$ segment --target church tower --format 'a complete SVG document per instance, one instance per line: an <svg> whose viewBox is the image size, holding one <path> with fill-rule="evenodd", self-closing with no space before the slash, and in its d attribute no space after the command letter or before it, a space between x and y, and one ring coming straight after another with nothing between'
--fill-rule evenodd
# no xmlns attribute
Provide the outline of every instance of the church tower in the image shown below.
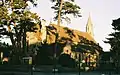
<svg viewBox="0 0 120 75"><path fill-rule="evenodd" d="M93 29L93 25L91 20L90 13L88 19L86 26L86 32L92 36L93 38L94 36Z"/></svg>

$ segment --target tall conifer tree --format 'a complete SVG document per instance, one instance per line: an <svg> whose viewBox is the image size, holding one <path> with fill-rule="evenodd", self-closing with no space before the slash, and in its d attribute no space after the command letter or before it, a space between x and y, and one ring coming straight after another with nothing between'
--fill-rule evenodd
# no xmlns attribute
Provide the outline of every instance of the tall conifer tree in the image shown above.
<svg viewBox="0 0 120 75"><path fill-rule="evenodd" d="M116 67L120 67L120 58L119 60L120 54L120 18L113 20L112 25L113 28L111 28L115 31L113 32L110 34L109 33L109 38L105 38L108 40L103 42L108 43L109 43L111 47L110 50L112 54L111 56L113 57L114 62L116 65Z"/></svg>

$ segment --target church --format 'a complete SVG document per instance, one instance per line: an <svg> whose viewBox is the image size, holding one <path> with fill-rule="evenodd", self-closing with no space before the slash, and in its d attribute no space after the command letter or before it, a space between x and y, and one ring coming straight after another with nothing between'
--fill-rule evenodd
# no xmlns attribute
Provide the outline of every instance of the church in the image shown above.
<svg viewBox="0 0 120 75"><path fill-rule="evenodd" d="M58 42L61 44L65 44L64 45L62 48L61 46L62 52L59 54L63 55L61 54L66 54L70 55L70 56L73 60L74 58L76 62L79 62L78 65L81 64L81 69L96 69L94 68L99 67L98 60L99 62L99 57L100 55L103 51L101 47L99 45L95 40L94 37L93 26L90 15L89 14L88 20L86 24L86 32L84 32L68 28L68 27L59 26L53 23L50 23L50 24L46 26L46 24L45 20L41 20L41 25L36 25L37 29L36 32L27 32L27 38L26 38L28 42L29 45L38 43L39 42L43 44L45 43L50 44L52 44ZM60 32L57 32L58 31Z"/></svg>
<svg viewBox="0 0 120 75"><path fill-rule="evenodd" d="M40 40L43 44L43 41L47 40L48 43L52 43L55 42L55 37L53 36L48 36L51 34L47 34L47 30L48 28L51 32L55 32L53 31L57 32L54 30L57 29L55 30L59 30L59 32L58 32L61 38L62 37L67 37L68 39L69 35L66 33L66 29L68 29L72 31L73 31L73 32L75 36L74 38L73 36L72 40L75 42L78 42L79 40L80 39L76 36L78 35L82 36L88 40L92 41L96 43L96 41L94 39L93 25L91 19L90 15L89 14L88 20L86 26L86 32L82 32L82 31L75 30L65 27L60 26L60 27L53 23L51 23L48 25L46 25L46 21L45 20L41 20L41 27L40 25L36 25L37 29L36 31L35 29L36 33L34 32L27 32L26 35L27 33L27 38L26 38L29 42L29 44L33 44L37 42L40 42ZM56 28L54 29L50 29L52 30L49 29L53 27L54 28Z"/></svg>

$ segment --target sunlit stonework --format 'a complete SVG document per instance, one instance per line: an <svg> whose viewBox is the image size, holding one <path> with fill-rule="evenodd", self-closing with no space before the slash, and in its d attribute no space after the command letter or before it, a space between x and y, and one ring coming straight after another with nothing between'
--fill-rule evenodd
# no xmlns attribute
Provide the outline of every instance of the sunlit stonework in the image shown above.
<svg viewBox="0 0 120 75"><path fill-rule="evenodd" d="M79 36L83 36L81 37L85 38L90 41L95 42L93 43L97 44L95 40L94 41L93 32L93 27L90 16L89 15L88 21L86 27L86 32L82 32L82 31L75 30L60 26L55 25L57 24L53 24L51 23L50 25L46 26L45 20L42 20L41 23L41 27L40 25L36 25L37 27L37 28L36 32L28 32L27 35L27 39L29 43L30 44L34 44L38 42L40 42L44 44L44 42L49 43L47 44L55 43L56 36L55 35L57 32L56 33L57 29L61 30L57 33L59 33L59 37L56 39L59 40L65 38L67 38L71 40L68 41L67 39L65 40L66 39L59 41L62 43L66 43L66 44L63 48L63 52L60 54L67 54L71 56L71 58L75 59L76 62L80 62L79 63L81 67L81 69L85 69L88 70L92 68L93 69L98 66L98 64L99 54L100 54L96 49L94 53L91 53L89 49L88 51L87 49L85 50L89 52L82 52L84 53L80 52L72 51L71 45L73 44L78 45L79 42L83 41L82 38L80 40ZM72 32L74 36L73 38L73 36L71 37L69 33L72 33L70 32L67 33L67 31L72 31ZM49 32L47 29L47 28L51 29ZM67 30L64 29L66 28ZM84 46L84 43L83 44Z"/></svg>

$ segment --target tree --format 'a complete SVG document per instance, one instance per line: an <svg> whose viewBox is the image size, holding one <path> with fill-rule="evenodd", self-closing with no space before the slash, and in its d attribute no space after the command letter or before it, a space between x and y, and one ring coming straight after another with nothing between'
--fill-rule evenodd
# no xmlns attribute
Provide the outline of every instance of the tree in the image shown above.
<svg viewBox="0 0 120 75"><path fill-rule="evenodd" d="M118 61L120 61L119 57L120 53L120 18L113 20L112 25L113 28L111 28L115 31L108 35L111 37L107 38L106 39L108 40L103 42L107 43L111 45L110 51L112 52L112 56L114 61L116 65L116 67L120 67L120 62Z"/></svg>
<svg viewBox="0 0 120 75"><path fill-rule="evenodd" d="M70 21L70 18L69 17L65 17L65 15L70 14L72 14L76 17L80 17L81 16L79 11L80 7L75 4L73 4L74 0L67 1L61 0L51 0L54 4L55 2L55 5L51 7L51 8L55 10L54 14L55 13L56 13L56 17L55 15L54 19L57 20L57 24L59 27L57 30L56 31L55 37L56 36L55 42L59 41L58 40L59 36L58 32L59 34L60 28L59 30L60 26L60 22L61 24L62 19L64 19L68 21ZM55 52L54 56L56 59L56 55L57 43L56 43L55 48Z"/></svg>
<svg viewBox="0 0 120 75"><path fill-rule="evenodd" d="M76 66L75 62L76 61L69 56L71 55L65 54L61 54L58 61L59 64L64 67L69 67L74 68Z"/></svg>
<svg viewBox="0 0 120 75"><path fill-rule="evenodd" d="M39 23L40 21L39 22L39 17L34 13L32 13L29 11L27 2L30 1L33 3L33 5L37 5L35 4L34 4L34 0L2 0L2 2L0 2L0 32L1 30L0 35L2 35L0 36L5 35L10 38L12 44L14 51L13 49L13 54L15 54L19 56L19 55L23 55L27 53L26 52L27 47L26 49L27 44L26 41L27 43L26 38L26 32L35 31L36 27L35 29L35 25ZM7 30L6 28L7 26Z"/></svg>
<svg viewBox="0 0 120 75"><path fill-rule="evenodd" d="M67 21L68 22L70 22L70 18L67 16L64 15L71 14L75 17L81 17L80 12L79 13L80 7L72 2L74 2L74 0L70 0L66 1L62 0L50 0L55 3L55 5L51 7L51 8L55 10L54 14L55 13L56 13L56 17L55 15L54 19L57 20L57 25L61 25L60 24L62 20L63 19Z"/></svg>

